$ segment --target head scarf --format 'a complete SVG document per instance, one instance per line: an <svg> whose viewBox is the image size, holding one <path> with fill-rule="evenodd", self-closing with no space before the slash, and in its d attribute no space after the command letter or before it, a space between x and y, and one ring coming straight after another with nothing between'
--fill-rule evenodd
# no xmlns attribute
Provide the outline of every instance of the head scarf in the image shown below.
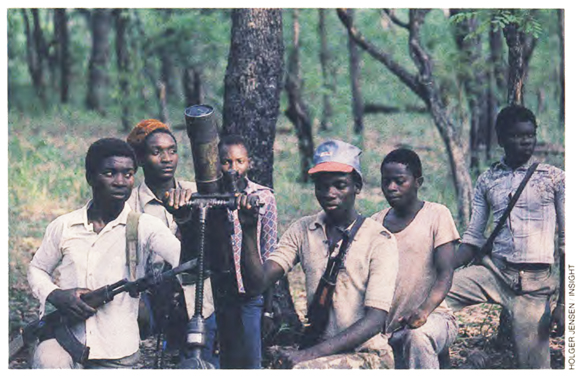
<svg viewBox="0 0 580 378"><path fill-rule="evenodd" d="M147 119L139 122L133 129L130 133L127 138L127 142L137 151L143 144L148 135L157 130L166 130L170 132L170 130L168 126L160 121L155 119Z"/></svg>

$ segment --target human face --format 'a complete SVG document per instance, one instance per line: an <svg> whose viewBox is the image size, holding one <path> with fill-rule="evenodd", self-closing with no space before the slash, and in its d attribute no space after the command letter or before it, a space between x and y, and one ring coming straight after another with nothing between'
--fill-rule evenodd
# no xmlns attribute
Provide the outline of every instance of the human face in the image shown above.
<svg viewBox="0 0 580 378"><path fill-rule="evenodd" d="M352 173L332 172L320 172L313 176L315 187L315 195L320 205L327 215L337 219L338 217L346 215L354 209L356 195L360 193L360 188L355 181Z"/></svg>
<svg viewBox="0 0 580 378"><path fill-rule="evenodd" d="M178 162L177 144L171 135L163 132L158 132L149 136L145 141L144 155L141 162L146 180L148 179L157 182L172 180L174 177Z"/></svg>
<svg viewBox="0 0 580 378"><path fill-rule="evenodd" d="M381 173L381 188L384 195L390 206L397 209L404 209L411 205L417 198L417 193L419 188L422 183L422 178L415 178L407 166L401 163L394 162L390 162L382 166Z"/></svg>
<svg viewBox="0 0 580 378"><path fill-rule="evenodd" d="M239 175L240 177L245 178L250 167L250 162L246 148L242 145L225 145L220 150L220 156L222 172L226 173L231 170L235 170Z"/></svg>
<svg viewBox="0 0 580 378"><path fill-rule="evenodd" d="M534 151L537 142L536 133L536 128L534 124L528 121L512 124L504 130L500 137L499 143L504 149L506 157L506 161L509 165L517 167L527 162L531 157Z"/></svg>
<svg viewBox="0 0 580 378"><path fill-rule="evenodd" d="M124 203L130 197L134 182L135 166L132 158L121 156L112 156L103 160L99 169L90 176L89 183L92 187L94 200L109 204L116 203Z"/></svg>

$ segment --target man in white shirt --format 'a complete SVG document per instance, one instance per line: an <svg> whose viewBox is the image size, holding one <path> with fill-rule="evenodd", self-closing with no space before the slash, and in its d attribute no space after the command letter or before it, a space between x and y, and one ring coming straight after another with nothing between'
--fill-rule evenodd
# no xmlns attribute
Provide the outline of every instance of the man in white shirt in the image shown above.
<svg viewBox="0 0 580 378"><path fill-rule="evenodd" d="M59 217L48 226L42 243L30 264L28 278L33 294L40 300L42 317L47 302L71 320L71 331L80 342L90 348L88 359L83 365L74 361L55 338L42 339L34 352L32 368L119 368L132 366L139 360L139 332L137 322L138 300L125 293L116 296L114 300L95 310L80 299L80 295L129 277L130 266L127 262L126 247L126 223L131 209L126 202L130 195L134 182L134 174L137 167L134 152L126 142L113 138L105 138L97 141L90 146L85 161L87 181L91 187L93 198L82 208ZM160 220L144 213L140 218L138 226L138 253L141 257L136 267L137 277L144 275L145 264L150 254L156 253L174 267L179 263L181 243Z"/></svg>

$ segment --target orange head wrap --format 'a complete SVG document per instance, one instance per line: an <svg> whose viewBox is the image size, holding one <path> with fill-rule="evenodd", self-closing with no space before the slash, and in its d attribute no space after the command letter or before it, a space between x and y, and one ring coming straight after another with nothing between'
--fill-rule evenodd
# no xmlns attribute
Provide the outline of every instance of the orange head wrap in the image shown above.
<svg viewBox="0 0 580 378"><path fill-rule="evenodd" d="M157 130L165 130L170 131L169 127L165 124L158 120L154 119L147 119L139 122L133 129L130 133L127 138L127 142L136 150L140 148L148 135Z"/></svg>

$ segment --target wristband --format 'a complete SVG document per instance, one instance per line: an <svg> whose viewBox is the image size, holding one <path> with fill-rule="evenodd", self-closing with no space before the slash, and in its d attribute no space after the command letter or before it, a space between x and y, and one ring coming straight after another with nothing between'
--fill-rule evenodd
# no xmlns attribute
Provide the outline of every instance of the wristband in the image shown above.
<svg viewBox="0 0 580 378"><path fill-rule="evenodd" d="M274 316L273 312L263 312L263 316L267 317L268 318L273 319L274 317Z"/></svg>

